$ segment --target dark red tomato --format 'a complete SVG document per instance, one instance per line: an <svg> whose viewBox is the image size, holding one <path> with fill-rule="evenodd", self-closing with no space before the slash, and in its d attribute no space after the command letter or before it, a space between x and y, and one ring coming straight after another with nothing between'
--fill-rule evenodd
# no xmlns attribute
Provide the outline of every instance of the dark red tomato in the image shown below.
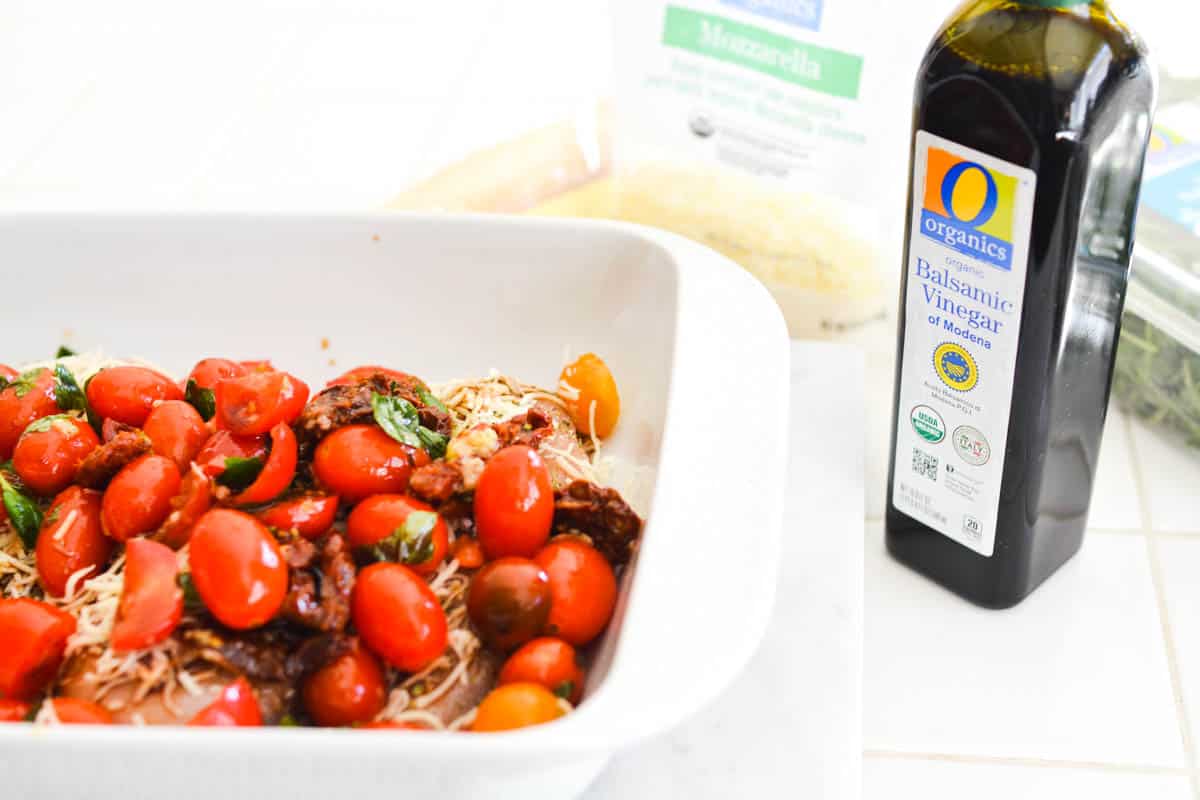
<svg viewBox="0 0 1200 800"><path fill-rule="evenodd" d="M5 364L0 364L0 377L10 381L18 377L19 373L13 368Z"/></svg>
<svg viewBox="0 0 1200 800"><path fill-rule="evenodd" d="M247 368L238 362L220 358L207 358L200 361L194 366L185 383L194 379L197 386L204 389L214 390L219 382L224 379L240 377L248 372Z"/></svg>
<svg viewBox="0 0 1200 800"><path fill-rule="evenodd" d="M339 376L327 382L326 388L341 385L351 385L377 374L383 374L388 378L403 384L407 384L413 380L413 376L403 372L379 366L367 365L354 368Z"/></svg>
<svg viewBox="0 0 1200 800"><path fill-rule="evenodd" d="M181 484L179 494L171 500L171 512L156 533L156 539L171 548L180 549L189 541L194 525L209 508L211 504L211 480L198 466L194 465L184 474Z"/></svg>
<svg viewBox="0 0 1200 800"><path fill-rule="evenodd" d="M71 615L43 602L27 598L0 599L0 642L4 642L3 655L0 659L0 699L28 700L39 694L56 676L64 654L68 637L76 631L76 621Z"/></svg>
<svg viewBox="0 0 1200 800"><path fill-rule="evenodd" d="M104 725L113 724L112 714L105 708L93 702L71 697L57 697L49 701L53 707L54 713L60 723L65 724L89 724Z"/></svg>
<svg viewBox="0 0 1200 800"><path fill-rule="evenodd" d="M99 438L86 421L66 416L56 415L38 420L29 427L18 440L13 453L13 467L26 486L35 493L44 496L52 496L67 487L73 480L80 460L100 445Z"/></svg>
<svg viewBox="0 0 1200 800"><path fill-rule="evenodd" d="M332 727L368 722L383 709L386 699L386 689L383 671L376 657L363 648L358 648L313 673L304 683L302 693L304 705L309 714L318 725Z"/></svg>
<svg viewBox="0 0 1200 800"><path fill-rule="evenodd" d="M0 723L19 722L26 721L33 708L32 704L22 701L6 699L0 699Z"/></svg>
<svg viewBox="0 0 1200 800"><path fill-rule="evenodd" d="M554 508L553 494L548 471L540 455L528 446L514 445L502 449L488 461L478 482L474 499L477 536L486 556L492 559L504 556L533 557L546 542L550 533Z"/></svg>
<svg viewBox="0 0 1200 800"><path fill-rule="evenodd" d="M315 539L330 529L335 519L338 506L338 499L336 495L308 494L280 500L255 514L267 526L282 530L292 530L307 539Z"/></svg>
<svg viewBox="0 0 1200 800"><path fill-rule="evenodd" d="M115 546L113 540L104 535L101 522L102 502L100 492L72 486L57 496L43 520L35 551L39 581L49 596L62 597L70 576L84 569L90 570L79 580L98 574L109 559Z"/></svg>
<svg viewBox="0 0 1200 800"><path fill-rule="evenodd" d="M189 403L182 401L166 401L154 408L145 421L143 431L150 439L155 453L172 460L181 472L185 471L209 438L209 430L200 414Z"/></svg>
<svg viewBox="0 0 1200 800"><path fill-rule="evenodd" d="M110 640L114 651L126 651L144 649L165 640L179 624L183 610L183 593L176 581L178 572L175 552L165 545L143 538L134 538L127 543L125 552L126 560L122 593Z"/></svg>
<svg viewBox="0 0 1200 800"><path fill-rule="evenodd" d="M219 430L211 436L194 459L195 463L211 478L219 477L226 469L226 458L265 458L267 454L266 436L241 437L233 435L229 431Z"/></svg>
<svg viewBox="0 0 1200 800"><path fill-rule="evenodd" d="M160 455L151 453L142 456L124 467L113 479L104 493L101 518L105 534L122 543L134 536L152 532L164 522L171 511L171 501L179 492L181 484L180 472L173 461Z"/></svg>
<svg viewBox="0 0 1200 800"><path fill-rule="evenodd" d="M272 619L282 604L288 589L288 569L277 542L266 528L254 518L241 512L227 509L212 509L194 525L190 542L189 558L192 578L200 597L212 615L228 627L242 630L257 627Z"/></svg>
<svg viewBox="0 0 1200 800"><path fill-rule="evenodd" d="M270 430L271 450L263 468L253 482L240 493L232 498L235 505L253 505L268 502L281 494L291 484L296 472L298 448L296 437L289 425L281 421Z"/></svg>
<svg viewBox="0 0 1200 800"><path fill-rule="evenodd" d="M183 400L183 393L175 383L167 377L149 368L134 366L118 366L101 370L88 381L86 391L88 403L99 416L137 427L142 427L155 405L166 400Z"/></svg>
<svg viewBox="0 0 1200 800"><path fill-rule="evenodd" d="M534 559L545 571L549 578L553 601L546 631L576 646L586 645L602 632L613 614L617 592L615 575L607 560L596 549L579 539L562 538L548 544Z"/></svg>
<svg viewBox="0 0 1200 800"><path fill-rule="evenodd" d="M262 726L261 712L252 687L245 677L240 677L224 688L216 700L197 714L188 724L194 726Z"/></svg>
<svg viewBox="0 0 1200 800"><path fill-rule="evenodd" d="M299 416L307 400L309 392L307 385L295 377L283 372L252 371L240 377L227 379L218 383L215 393L216 404L224 427L239 435L250 435L266 433L279 423L291 423Z"/></svg>
<svg viewBox="0 0 1200 800"><path fill-rule="evenodd" d="M524 644L510 656L501 669L498 679L499 685L521 682L528 682L540 684L559 696L576 705L581 699L585 674L577 662L576 651L571 645L560 639L551 637L539 637Z"/></svg>
<svg viewBox="0 0 1200 800"><path fill-rule="evenodd" d="M358 574L352 595L352 619L361 637L369 648L398 670L411 673L419 671L444 652L447 641L447 622L441 605L432 591L421 577L403 565L383 561L367 567Z"/></svg>
<svg viewBox="0 0 1200 800"><path fill-rule="evenodd" d="M467 600L468 616L485 641L500 650L510 650L528 641L541 633L551 613L551 590L548 577L541 567L530 559L506 557L487 564L479 570L471 582Z"/></svg>
<svg viewBox="0 0 1200 800"><path fill-rule="evenodd" d="M405 491L413 468L429 463L429 456L424 450L403 444L393 439L376 425L351 425L339 429L322 439L315 452L313 460L314 474L322 485L341 496L349 504L373 494L400 493Z"/></svg>
<svg viewBox="0 0 1200 800"><path fill-rule="evenodd" d="M20 436L31 423L38 419L57 413L58 409L55 393L55 381L52 371L43 369L26 379L19 378L0 391L0 462L9 459Z"/></svg>
<svg viewBox="0 0 1200 800"><path fill-rule="evenodd" d="M395 554L397 559L421 575L433 574L444 561L449 548L449 536L446 524L428 504L401 494L383 494L369 497L357 505L347 519L347 537L354 547L373 547L392 537L392 543L383 544L390 559ZM423 536L428 536L431 545L427 557L421 558L419 542ZM422 515L410 524L410 516L416 511ZM405 553L392 553L402 547L406 548ZM415 524L419 521L426 525Z"/></svg>

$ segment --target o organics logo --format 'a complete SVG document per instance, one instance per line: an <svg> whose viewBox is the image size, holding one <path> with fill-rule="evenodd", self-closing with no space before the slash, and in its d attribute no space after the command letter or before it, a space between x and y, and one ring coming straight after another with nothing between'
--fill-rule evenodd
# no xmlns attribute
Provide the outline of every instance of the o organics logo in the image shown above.
<svg viewBox="0 0 1200 800"><path fill-rule="evenodd" d="M955 343L943 343L936 348L933 355L933 359L935 370L943 382L952 389L962 392L970 391L978 383L978 374L976 362L970 353L963 347Z"/></svg>
<svg viewBox="0 0 1200 800"><path fill-rule="evenodd" d="M920 227L922 235L964 254L1006 270L1011 270L1014 217L1014 201L1018 184L1016 177L1003 174L935 147L930 147L927 154L927 167Z"/></svg>

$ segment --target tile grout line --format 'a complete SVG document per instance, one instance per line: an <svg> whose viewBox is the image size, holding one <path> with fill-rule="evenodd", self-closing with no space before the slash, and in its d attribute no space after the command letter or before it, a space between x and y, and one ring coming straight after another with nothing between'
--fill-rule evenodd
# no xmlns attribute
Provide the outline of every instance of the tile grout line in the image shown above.
<svg viewBox="0 0 1200 800"><path fill-rule="evenodd" d="M1126 415L1124 423L1133 469L1133 475L1146 546L1153 587L1159 612L1160 626L1167 658L1169 674L1176 706L1178 723L1192 790L1196 800L1200 800L1200 776L1196 772L1200 769L1192 735L1191 725L1184 699L1181 674L1170 619L1158 548L1158 543L1153 531L1149 505L1149 497L1144 484L1144 478L1131 419Z"/></svg>
<svg viewBox="0 0 1200 800"><path fill-rule="evenodd" d="M1197 774L1188 768L1129 763L1078 761L1016 757L975 755L868 749L863 749L864 758L911 761L930 761L974 765L989 765L1036 768L1085 770L1098 772L1189 777L1195 782Z"/></svg>

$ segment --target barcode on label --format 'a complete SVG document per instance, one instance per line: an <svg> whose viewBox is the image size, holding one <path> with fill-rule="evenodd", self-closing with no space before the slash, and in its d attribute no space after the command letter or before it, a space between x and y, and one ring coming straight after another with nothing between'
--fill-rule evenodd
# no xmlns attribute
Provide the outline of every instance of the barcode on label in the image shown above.
<svg viewBox="0 0 1200 800"><path fill-rule="evenodd" d="M912 469L915 474L928 478L933 481L937 481L939 459L936 457L928 454L917 448L913 448Z"/></svg>

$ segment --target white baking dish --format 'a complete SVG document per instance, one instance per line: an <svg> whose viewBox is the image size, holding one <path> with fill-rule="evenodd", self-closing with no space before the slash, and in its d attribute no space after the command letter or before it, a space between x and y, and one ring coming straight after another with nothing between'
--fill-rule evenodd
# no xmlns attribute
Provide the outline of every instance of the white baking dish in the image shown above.
<svg viewBox="0 0 1200 800"><path fill-rule="evenodd" d="M201 356L265 357L315 383L356 364L379 362L437 380L485 373L491 367L551 386L566 353L599 352L613 368L623 397L622 422L607 451L645 470L647 524L639 557L625 576L617 614L590 672L586 699L574 714L546 726L495 735L274 728L254 730L0 726L0 783L3 797L303 798L358 797L566 797L581 791L614 751L670 727L707 702L736 676L763 635L774 592L785 469L788 350L782 315L760 284L717 254L678 237L622 224L481 217L384 216L7 216L0 219L0 360L15 363L47 357L61 343L147 358L180 375Z"/></svg>

